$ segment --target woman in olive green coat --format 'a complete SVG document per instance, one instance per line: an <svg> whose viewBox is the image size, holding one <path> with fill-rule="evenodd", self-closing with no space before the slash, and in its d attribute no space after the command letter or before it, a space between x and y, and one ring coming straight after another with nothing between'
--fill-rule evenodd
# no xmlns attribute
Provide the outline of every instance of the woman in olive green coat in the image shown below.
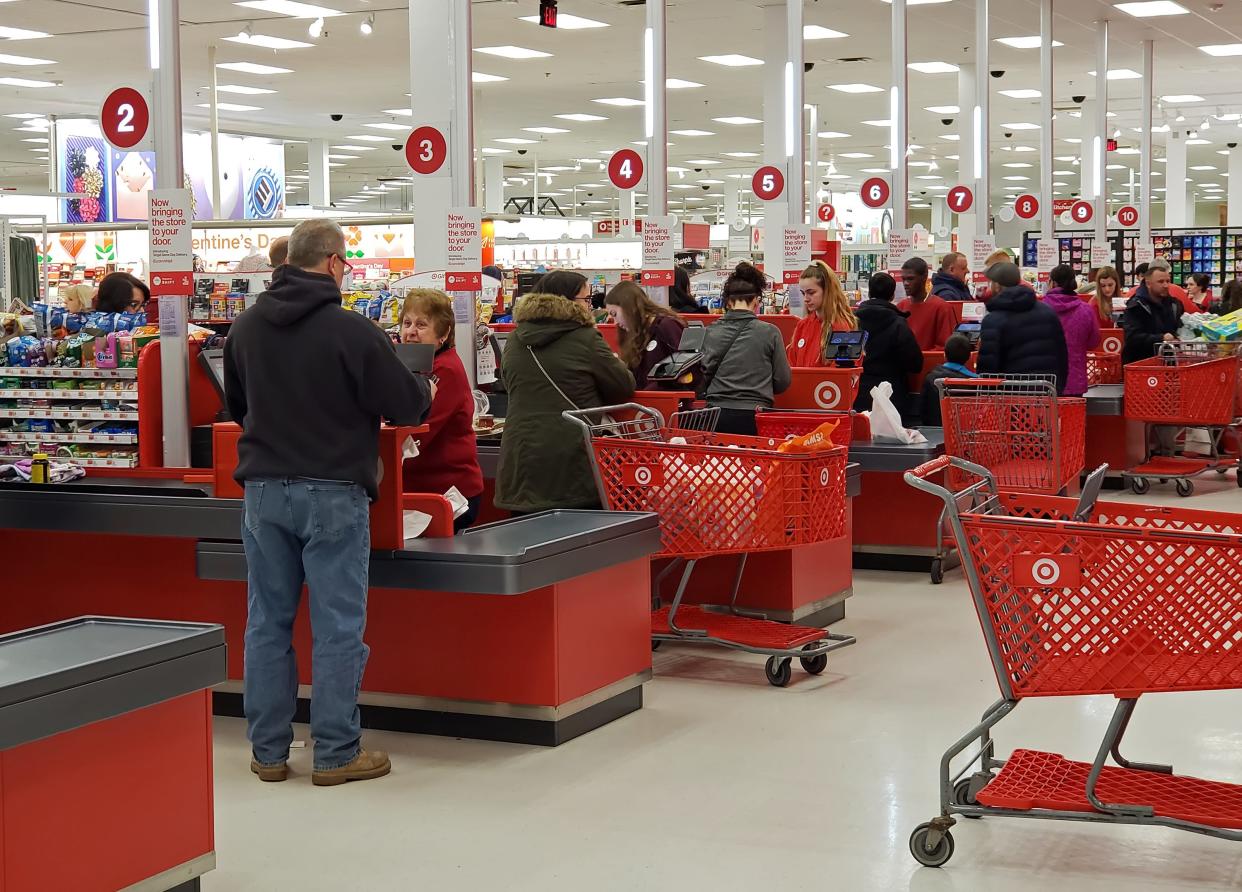
<svg viewBox="0 0 1242 892"><path fill-rule="evenodd" d="M613 354L594 324L589 308L589 290L585 278L575 273L557 272L543 278L534 292L522 298L513 316L517 327L507 341L502 360L503 376L509 396L494 503L502 509L525 513L561 508L576 509L600 507L600 500L580 427L564 419L561 412L624 403L634 394L635 382L630 370Z"/></svg>

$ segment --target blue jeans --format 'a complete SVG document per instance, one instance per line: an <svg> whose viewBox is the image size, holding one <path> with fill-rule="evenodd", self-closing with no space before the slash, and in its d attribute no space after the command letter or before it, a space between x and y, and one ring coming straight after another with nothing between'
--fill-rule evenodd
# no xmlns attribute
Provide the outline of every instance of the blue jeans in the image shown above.
<svg viewBox="0 0 1242 892"><path fill-rule="evenodd" d="M291 634L304 582L308 588L313 642L312 664L311 733L315 741L314 769L333 769L351 762L359 752L361 731L357 698L369 650L364 642L370 549L368 496L363 488L351 483L296 478L252 480L245 483L243 538L248 567L248 619L245 637L244 704L254 759L264 766L286 761L293 736L291 724L296 709L298 674Z"/></svg>

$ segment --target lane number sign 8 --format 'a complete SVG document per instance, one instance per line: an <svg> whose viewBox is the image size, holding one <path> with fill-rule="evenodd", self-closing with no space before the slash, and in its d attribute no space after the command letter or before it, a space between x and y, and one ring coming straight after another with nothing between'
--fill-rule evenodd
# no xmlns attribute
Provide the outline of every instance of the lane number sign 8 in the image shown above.
<svg viewBox="0 0 1242 892"><path fill-rule="evenodd" d="M1014 212L1020 218L1026 220L1032 219L1038 215L1039 211L1039 201L1035 196L1028 194L1024 194L1015 199L1014 204Z"/></svg>
<svg viewBox="0 0 1242 892"><path fill-rule="evenodd" d="M778 168L771 166L765 166L756 171L752 179L752 190L759 199L766 201L773 201L783 193L785 182L784 176Z"/></svg>
<svg viewBox="0 0 1242 892"><path fill-rule="evenodd" d="M891 192L890 186L886 180L874 176L863 183L861 189L861 199L868 208L877 209L887 205Z"/></svg>
<svg viewBox="0 0 1242 892"><path fill-rule="evenodd" d="M105 99L100 111L100 128L107 141L117 149L131 149L145 139L149 127L150 117L149 109L146 99L138 90L128 87L122 87L111 92Z"/></svg>
<svg viewBox="0 0 1242 892"><path fill-rule="evenodd" d="M630 190L635 188L643 178L644 172L644 166L642 158L637 152L631 149L622 149L612 155L608 164L608 175L611 183L617 188L623 190Z"/></svg>

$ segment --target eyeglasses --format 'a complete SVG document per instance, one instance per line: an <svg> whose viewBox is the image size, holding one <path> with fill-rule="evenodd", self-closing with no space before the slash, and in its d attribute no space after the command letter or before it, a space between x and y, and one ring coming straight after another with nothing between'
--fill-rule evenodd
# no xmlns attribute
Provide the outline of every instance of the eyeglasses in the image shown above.
<svg viewBox="0 0 1242 892"><path fill-rule="evenodd" d="M342 255L336 254L331 255L335 257L343 264L346 274L352 274L354 268Z"/></svg>

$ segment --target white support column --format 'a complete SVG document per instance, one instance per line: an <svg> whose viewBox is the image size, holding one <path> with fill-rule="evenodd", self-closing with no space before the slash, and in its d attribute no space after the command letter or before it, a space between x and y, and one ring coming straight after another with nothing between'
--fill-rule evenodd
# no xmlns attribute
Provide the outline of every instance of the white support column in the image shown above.
<svg viewBox="0 0 1242 892"><path fill-rule="evenodd" d="M1229 173L1227 216L1227 225L1236 226L1242 225L1242 146L1229 149L1228 163Z"/></svg>
<svg viewBox="0 0 1242 892"><path fill-rule="evenodd" d="M620 230L619 234L626 238L634 238L636 234L635 211L635 190L618 190L618 211L620 223Z"/></svg>
<svg viewBox="0 0 1242 892"><path fill-rule="evenodd" d="M218 95L218 71L216 65L217 46L213 41L208 47L209 85L210 94L209 127L211 173L209 197L213 211L211 216L216 219L222 219L219 200L222 193L220 177Z"/></svg>
<svg viewBox="0 0 1242 892"><path fill-rule="evenodd" d="M1103 244L1107 236L1107 206L1106 141L1108 136L1107 106L1108 102L1109 36L1109 22L1105 20L1096 21L1096 50L1097 92L1091 154L1096 186L1094 217L1096 244Z"/></svg>
<svg viewBox="0 0 1242 892"><path fill-rule="evenodd" d="M645 135L647 142L646 188L648 216L661 216L668 214L668 191L667 176L668 156L667 147L668 135L666 105L667 79L666 0L648 0L646 7L646 27L644 33Z"/></svg>
<svg viewBox="0 0 1242 892"><path fill-rule="evenodd" d="M808 107L807 116L808 123L802 137L802 144L807 147L807 177L806 212L805 221L814 226L817 222L817 212L821 178L818 170L819 162L818 129L819 109L818 105L813 104Z"/></svg>
<svg viewBox="0 0 1242 892"><path fill-rule="evenodd" d="M730 226L745 219L742 214L740 200L741 180L728 178L723 188L724 194L724 222ZM1239 183L1242 184L1242 176Z"/></svg>
<svg viewBox="0 0 1242 892"><path fill-rule="evenodd" d="M1165 196L1165 227L1176 228L1189 226L1186 174L1187 166L1186 130L1173 129L1167 136L1164 184L1166 189Z"/></svg>
<svg viewBox="0 0 1242 892"><path fill-rule="evenodd" d="M489 213L498 214L503 212L504 202L504 162L502 158L490 155L485 157L484 166L484 193L485 211Z"/></svg>
<svg viewBox="0 0 1242 892"><path fill-rule="evenodd" d="M975 46L976 92L972 110L973 118L973 156L977 222L977 231L985 234L992 231L990 208L991 204L990 183L990 65L989 0L975 0Z"/></svg>
<svg viewBox="0 0 1242 892"><path fill-rule="evenodd" d="M1049 241L1053 238L1055 222L1053 212L1054 127L1053 94L1053 0L1041 0L1040 8L1041 34L1040 63L1041 120L1040 144L1041 226L1041 239Z"/></svg>
<svg viewBox="0 0 1242 892"><path fill-rule="evenodd" d="M949 236L941 236L942 231L949 233L952 227L951 220L952 215L943 196L930 197L931 211L931 233L936 239L935 247L937 256L948 252L950 243ZM969 257L969 251L965 251Z"/></svg>
<svg viewBox="0 0 1242 892"><path fill-rule="evenodd" d="M1153 94L1154 76L1154 40L1144 40L1142 48L1143 53L1142 70L1142 99L1140 110L1141 144L1140 155L1140 198L1138 207L1140 218L1139 226L1140 230L1139 241L1144 244L1151 243L1152 158L1153 142L1152 138L1154 98Z"/></svg>
<svg viewBox="0 0 1242 892"><path fill-rule="evenodd" d="M57 116L53 114L48 116L49 125L47 135L49 149L48 156L48 191L52 193L65 191L61 184L56 147L58 143L57 132Z"/></svg>
<svg viewBox="0 0 1242 892"><path fill-rule="evenodd" d="M974 63L963 63L959 65L958 82L958 113L955 117L959 139L957 143L958 153L957 184L966 185L975 190L977 184L974 172L974 123L973 110L977 96L976 69ZM957 215L958 250L970 256L980 210L984 203L984 197L976 194L974 204L969 212Z"/></svg>
<svg viewBox="0 0 1242 892"><path fill-rule="evenodd" d="M803 0L786 0L785 33L786 49L783 70L784 169L786 174L787 223L799 223L808 219L804 211L806 190L805 185L805 152L804 69Z"/></svg>
<svg viewBox="0 0 1242 892"><path fill-rule="evenodd" d="M765 232L769 237L788 221L788 217L779 213L786 208L790 177L786 152L785 103L785 67L788 60L787 31L787 11L784 1L764 6L765 53L762 74L764 87L763 124L764 145L763 152L763 164L773 166L784 172L786 177L786 194L776 201L762 203Z"/></svg>
<svg viewBox="0 0 1242 892"><path fill-rule="evenodd" d="M309 198L311 207L328 207L331 202L329 154L329 141L324 139L310 139L307 145L308 156Z"/></svg>
<svg viewBox="0 0 1242 892"><path fill-rule="evenodd" d="M890 87L889 106L890 132L889 166L892 173L893 228L899 230L908 228L908 167L907 148L909 144L908 131L907 70L907 19L906 0L892 0L891 9L892 33L892 83Z"/></svg>
<svg viewBox="0 0 1242 892"><path fill-rule="evenodd" d="M416 110L419 123L446 126L448 176L415 176L413 184L415 265L418 271L443 270L447 263L446 217L450 209L470 207L474 191L471 62L471 12L469 3L438 0L409 0L409 24L411 107ZM475 340L475 294L458 292L454 297L456 349L461 358L472 386L476 379Z"/></svg>

